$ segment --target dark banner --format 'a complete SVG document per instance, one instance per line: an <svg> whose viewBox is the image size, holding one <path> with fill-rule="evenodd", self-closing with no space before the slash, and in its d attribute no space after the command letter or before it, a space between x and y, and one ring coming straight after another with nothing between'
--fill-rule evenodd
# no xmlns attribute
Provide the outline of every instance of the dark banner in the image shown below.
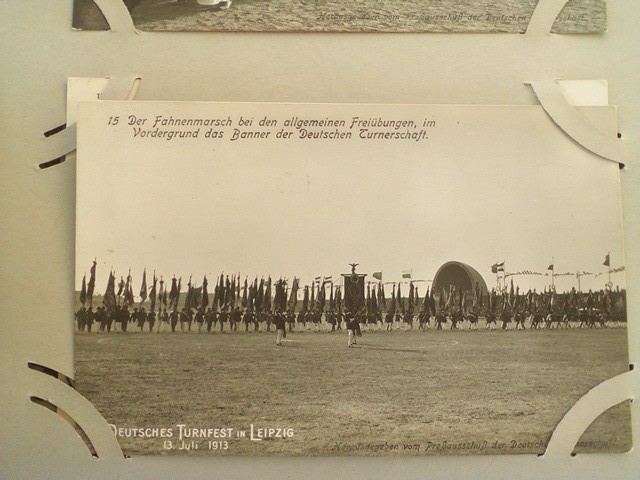
<svg viewBox="0 0 640 480"><path fill-rule="evenodd" d="M353 273L351 274L342 274L344 281L344 299L345 311L349 311L355 313L365 307L365 274L359 274Z"/></svg>

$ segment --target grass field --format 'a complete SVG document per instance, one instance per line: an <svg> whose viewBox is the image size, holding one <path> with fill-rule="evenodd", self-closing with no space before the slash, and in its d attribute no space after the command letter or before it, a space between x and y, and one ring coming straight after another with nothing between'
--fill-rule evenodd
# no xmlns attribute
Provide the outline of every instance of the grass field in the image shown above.
<svg viewBox="0 0 640 480"><path fill-rule="evenodd" d="M226 428L248 431L251 424L257 427L285 427L293 429L293 438L252 441L248 438L231 438L225 451L208 449L210 438L198 438L199 454L281 454L296 455L455 454L540 453L563 415L588 389L628 368L626 327L591 330L463 331L417 331L365 332L355 348L347 349L347 334L306 331L289 333L283 347L276 347L274 333L90 333L76 334L76 386L112 424L122 427L173 427L172 446L181 446L176 426ZM624 403L603 414L583 436L584 446L575 451L627 451L631 444L629 407ZM186 453L178 450L163 451L163 438L119 438L125 453Z"/></svg>
<svg viewBox="0 0 640 480"><path fill-rule="evenodd" d="M338 32L361 31L384 32L515 32L524 33L538 0L443 0L436 2L424 0L393 2L378 0L234 0L232 6L226 10L198 5L196 0L181 1L161 0L141 0L131 11L134 23L140 30L199 31L327 31ZM569 0L553 28L553 33L577 33L604 32L606 28L606 8L604 0ZM106 22L91 0L75 0L74 26L86 29L98 29L107 28Z"/></svg>

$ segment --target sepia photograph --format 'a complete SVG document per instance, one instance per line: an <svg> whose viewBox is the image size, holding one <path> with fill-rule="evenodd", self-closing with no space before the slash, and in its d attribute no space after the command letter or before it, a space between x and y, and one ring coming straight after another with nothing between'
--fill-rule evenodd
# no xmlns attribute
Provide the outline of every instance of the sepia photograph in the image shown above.
<svg viewBox="0 0 640 480"><path fill-rule="evenodd" d="M145 31L170 31L337 32L411 32L524 33L539 0L439 0L412 0L400 2L387 2L379 0L317 0L303 1L281 0L262 1L256 0L124 0L136 27ZM569 0L556 20L552 32L560 34L581 33L604 33L606 29L606 0ZM73 27L82 30L109 30L108 23L93 0L74 0Z"/></svg>
<svg viewBox="0 0 640 480"><path fill-rule="evenodd" d="M559 421L586 392L604 381L628 370L626 294L619 167L571 141L538 106L492 106L98 101L79 104L76 207L75 362L75 387L104 416L126 455L224 455L371 456L542 454ZM574 450L581 453L625 452L632 448L630 410L627 401L603 413L584 434ZM614 108L583 108L584 116L615 126Z"/></svg>

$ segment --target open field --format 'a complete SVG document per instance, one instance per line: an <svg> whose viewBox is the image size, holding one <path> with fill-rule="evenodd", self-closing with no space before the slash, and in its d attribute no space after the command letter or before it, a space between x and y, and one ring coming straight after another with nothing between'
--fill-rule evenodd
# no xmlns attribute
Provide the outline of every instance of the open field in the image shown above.
<svg viewBox="0 0 640 480"><path fill-rule="evenodd" d="M314 0L310 1L292 0L234 0L229 10L198 5L196 0L179 1L163 0L142 0L131 10L134 23L140 30L199 31L317 31L346 32L357 31L390 32L524 32L538 0L448 0L435 2L423 0L415 0L399 2L387 2L379 0ZM606 28L606 8L604 0L570 0L561 13L553 29L553 33L577 33L604 32ZM106 23L91 0L76 0L76 10L74 16L74 27L87 29L98 29L107 28Z"/></svg>
<svg viewBox="0 0 640 480"><path fill-rule="evenodd" d="M171 444L180 446L177 424L200 428L230 428L249 431L251 423L257 427L287 427L293 429L293 438L258 441L234 437L227 441L228 450L208 450L210 438L196 438L199 449L187 453L214 454L361 455L542 453L553 429L565 413L588 389L628 368L626 327L588 330L466 331L417 331L365 332L355 348L348 349L346 334L306 331L289 333L283 347L276 347L274 333L91 333L76 334L76 386L113 425L131 428L172 428ZM591 426L581 441L603 443L576 448L577 452L629 450L631 443L629 408L625 403L610 410ZM164 438L120 438L125 454L163 453Z"/></svg>

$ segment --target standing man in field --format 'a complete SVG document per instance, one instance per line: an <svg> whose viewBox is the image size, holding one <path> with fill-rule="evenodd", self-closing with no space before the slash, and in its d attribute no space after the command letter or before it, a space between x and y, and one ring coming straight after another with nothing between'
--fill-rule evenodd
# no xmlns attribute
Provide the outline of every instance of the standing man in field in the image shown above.
<svg viewBox="0 0 640 480"><path fill-rule="evenodd" d="M129 323L130 319L130 314L128 308L129 307L123 306L125 307L120 307L117 311L118 318L116 320L120 322L120 328L121 332L126 332L128 323Z"/></svg>
<svg viewBox="0 0 640 480"><path fill-rule="evenodd" d="M207 332L211 332L212 326L214 323L215 313L210 306L208 308L205 314L204 313L204 317L207 327Z"/></svg>
<svg viewBox="0 0 640 480"><path fill-rule="evenodd" d="M146 320L146 311L144 307L142 307L138 313L138 319L137 317L138 326L140 330L140 332L143 332L143 327Z"/></svg>
<svg viewBox="0 0 640 480"><path fill-rule="evenodd" d="M249 325L254 322L253 321L253 314L250 308L246 308L244 312L242 321L245 325L245 332L249 332Z"/></svg>
<svg viewBox="0 0 640 480"><path fill-rule="evenodd" d="M500 315L500 320L502 325L502 329L506 331L507 330L509 330L509 325L511 322L511 315L505 309Z"/></svg>
<svg viewBox="0 0 640 480"><path fill-rule="evenodd" d="M348 348L352 348L355 343L356 345L356 333L359 327L359 320L357 315L353 315L349 310L345 314L345 319L347 328L348 338Z"/></svg>
<svg viewBox="0 0 640 480"><path fill-rule="evenodd" d="M187 325L190 326L190 315L188 311L184 306L182 310L181 310L179 318L180 322L180 328L182 332L186 332L187 330L186 329Z"/></svg>
<svg viewBox="0 0 640 480"><path fill-rule="evenodd" d="M276 328L276 346L282 346L282 341L284 337L285 333L285 325L286 321L284 315L278 310L276 310L273 316L273 322Z"/></svg>
<svg viewBox="0 0 640 480"><path fill-rule="evenodd" d="M166 308L163 308L161 313L159 317L159 324L157 332L159 333L160 332L164 330L164 325L165 323L169 324L169 313L168 313Z"/></svg>
<svg viewBox="0 0 640 480"><path fill-rule="evenodd" d="M153 331L153 327L155 323L156 319L156 314L154 310L150 310L147 315L147 321L149 325L149 331L150 333Z"/></svg>
<svg viewBox="0 0 640 480"><path fill-rule="evenodd" d="M496 321L496 317L492 312L488 312L485 317L485 329L488 329L493 331L495 329Z"/></svg>
<svg viewBox="0 0 640 480"><path fill-rule="evenodd" d="M238 325L242 320L242 312L241 312L239 307L237 305L232 311L230 315L230 329L233 331L237 331Z"/></svg>
<svg viewBox="0 0 640 480"><path fill-rule="evenodd" d="M171 331L174 332L178 323L180 315L179 314L177 310L178 309L174 309L169 316Z"/></svg>
<svg viewBox="0 0 640 480"><path fill-rule="evenodd" d="M77 325L78 331L84 331L85 329L87 312L86 307L82 306L76 313L75 316L77 320Z"/></svg>
<svg viewBox="0 0 640 480"><path fill-rule="evenodd" d="M198 307L198 308L195 315L195 320L197 325L198 333L201 333L204 322L204 314L203 309L202 307Z"/></svg>

